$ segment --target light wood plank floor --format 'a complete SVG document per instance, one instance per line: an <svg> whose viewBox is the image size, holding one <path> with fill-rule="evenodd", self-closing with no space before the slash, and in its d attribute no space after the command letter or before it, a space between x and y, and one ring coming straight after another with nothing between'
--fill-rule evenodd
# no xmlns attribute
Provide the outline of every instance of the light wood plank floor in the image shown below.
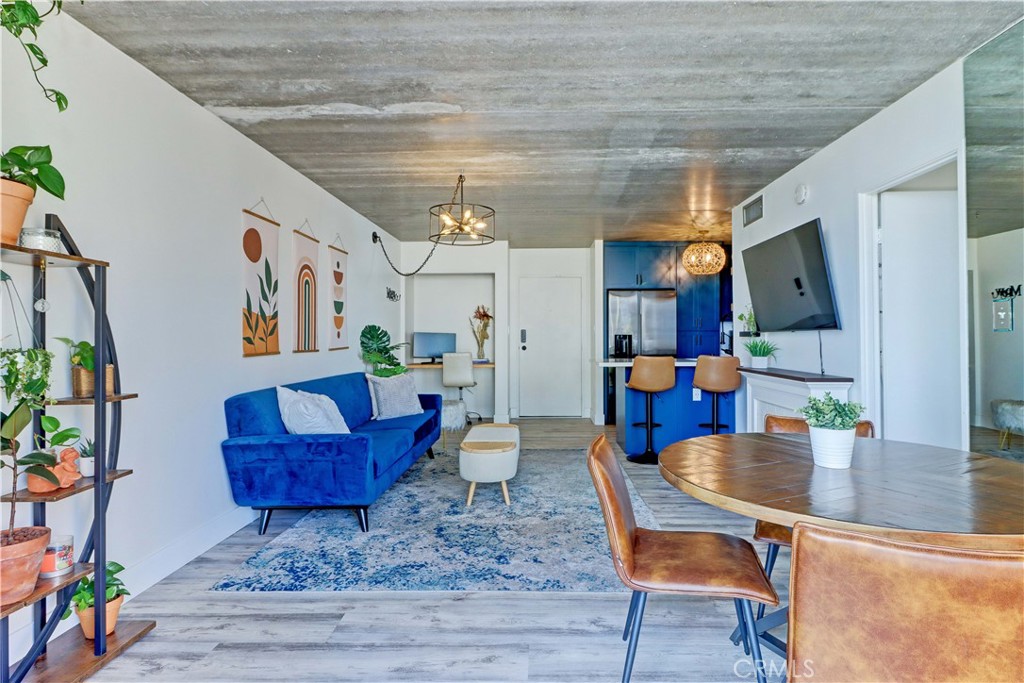
<svg viewBox="0 0 1024 683"><path fill-rule="evenodd" d="M304 512L275 512L267 536L258 537L254 522L125 605L123 616L157 619L157 629L91 680L98 681L515 681L611 681L620 679L625 650L621 632L628 604L628 594L527 593L498 592L238 593L208 591L209 586L299 519ZM753 680L734 673L749 674L749 660L727 638L736 623L732 601L655 595L648 602L633 677L635 681L722 681ZM663 481L656 467L630 464L618 453L625 469L663 528L724 531L750 537L752 521L690 499ZM584 448L603 429L581 419L523 419L520 423L523 448ZM784 598L789 552L783 550L776 570L777 586ZM448 437L448 452L460 439Z"/></svg>

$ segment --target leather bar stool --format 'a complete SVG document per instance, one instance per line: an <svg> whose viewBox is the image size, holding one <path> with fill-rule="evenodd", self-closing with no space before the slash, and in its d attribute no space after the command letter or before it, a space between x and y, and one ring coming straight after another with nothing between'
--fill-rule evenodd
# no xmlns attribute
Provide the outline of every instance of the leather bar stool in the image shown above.
<svg viewBox="0 0 1024 683"><path fill-rule="evenodd" d="M675 386L675 361L673 357L651 356L637 356L634 360L630 377L625 386L630 389L646 393L646 417L644 422L634 423L633 427L644 426L646 431L646 450L641 454L626 456L630 462L645 464L658 464L658 455L653 446L653 429L663 425L653 422L653 394L668 390Z"/></svg>
<svg viewBox="0 0 1024 683"><path fill-rule="evenodd" d="M622 678L623 683L629 683L648 594L659 593L733 599L737 613L748 626L744 633L754 633L754 619L751 601L777 605L778 597L762 568L753 546L741 538L721 533L654 530L638 527L624 474L609 443L602 434L593 441L588 451L587 461L604 516L614 568L621 581L633 591L622 639L629 642ZM759 641L755 638L748 641L758 682L765 683L766 677Z"/></svg>
<svg viewBox="0 0 1024 683"><path fill-rule="evenodd" d="M1024 681L1024 579L1024 535L986 538L979 547L959 533L914 532L912 541L905 540L900 533L879 535L831 529L799 521L794 527L788 635L788 680L821 683L860 681Z"/></svg>
<svg viewBox="0 0 1024 683"><path fill-rule="evenodd" d="M712 419L710 423L702 423L697 426L704 428L711 428L711 434L719 434L721 428L728 428L730 425L718 423L718 402L719 394L736 391L740 387L742 379L738 371L740 364L740 358L733 356L718 356L702 355L698 357L693 380L693 387L713 394L712 411Z"/></svg>

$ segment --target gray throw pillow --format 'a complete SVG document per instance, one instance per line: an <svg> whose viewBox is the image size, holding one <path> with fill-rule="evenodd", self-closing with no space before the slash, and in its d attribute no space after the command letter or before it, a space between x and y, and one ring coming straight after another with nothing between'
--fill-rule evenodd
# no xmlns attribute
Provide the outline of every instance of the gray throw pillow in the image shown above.
<svg viewBox="0 0 1024 683"><path fill-rule="evenodd" d="M374 419L387 419L422 413L423 409L420 403L413 378L411 372L391 377L378 377L370 374L366 375L371 398L376 407L376 414Z"/></svg>

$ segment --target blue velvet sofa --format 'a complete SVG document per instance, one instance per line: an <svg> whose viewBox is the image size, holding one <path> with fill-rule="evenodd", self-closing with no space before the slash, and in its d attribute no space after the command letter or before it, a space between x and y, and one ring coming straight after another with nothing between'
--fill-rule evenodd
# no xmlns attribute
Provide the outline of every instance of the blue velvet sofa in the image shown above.
<svg viewBox="0 0 1024 683"><path fill-rule="evenodd" d="M433 458L432 446L440 436L441 395L419 395L423 414L383 420L371 420L371 406L366 377L363 373L351 373L285 385L291 389L327 395L336 402L352 434L289 435L280 417L275 387L240 394L225 400L228 439L221 444L235 503L259 510L261 514L259 534L265 533L272 510L287 508L350 508L355 510L362 530L368 531L368 507L424 453Z"/></svg>

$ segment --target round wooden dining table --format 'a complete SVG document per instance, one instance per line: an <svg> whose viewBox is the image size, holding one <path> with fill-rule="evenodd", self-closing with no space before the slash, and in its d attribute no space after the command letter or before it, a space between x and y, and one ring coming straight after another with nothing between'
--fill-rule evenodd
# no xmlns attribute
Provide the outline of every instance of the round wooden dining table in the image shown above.
<svg viewBox="0 0 1024 683"><path fill-rule="evenodd" d="M870 532L905 530L995 536L1024 534L1024 464L1002 458L920 444L864 438L857 438L851 467L842 471L814 466L807 435L747 433L698 437L668 445L659 456L660 474L672 485L699 500L745 516L791 527L799 520L830 527Z"/></svg>

